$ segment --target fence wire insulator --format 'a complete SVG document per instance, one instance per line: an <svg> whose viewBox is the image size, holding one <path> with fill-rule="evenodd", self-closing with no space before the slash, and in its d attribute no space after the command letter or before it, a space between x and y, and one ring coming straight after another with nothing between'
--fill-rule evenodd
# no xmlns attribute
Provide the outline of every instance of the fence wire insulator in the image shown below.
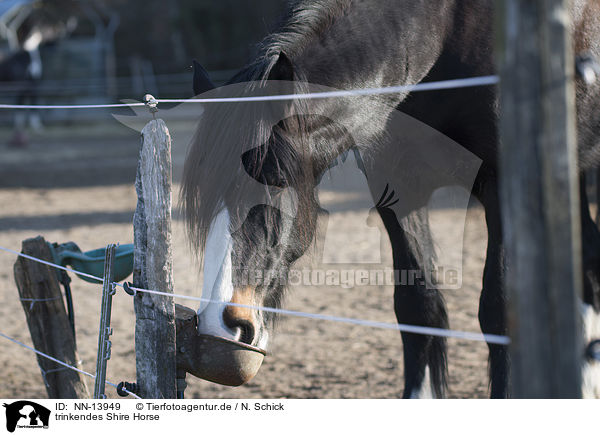
<svg viewBox="0 0 600 435"><path fill-rule="evenodd" d="M583 80L586 85L590 86L594 84L598 79L600 75L600 64L595 56L591 53L585 53L577 56L576 61L576 72L577 76Z"/></svg>
<svg viewBox="0 0 600 435"><path fill-rule="evenodd" d="M130 395L132 393L136 394L137 387L136 383L133 383L122 381L116 387L117 394L122 397L126 397Z"/></svg>
<svg viewBox="0 0 600 435"><path fill-rule="evenodd" d="M155 117L156 112L158 112L158 107L157 109L158 101L150 94L146 94L143 99L144 102L153 116L154 119Z"/></svg>
<svg viewBox="0 0 600 435"><path fill-rule="evenodd" d="M137 294L137 290L130 288L134 285L133 284L128 282L124 282L122 285L123 288L126 293L131 296L135 296Z"/></svg>

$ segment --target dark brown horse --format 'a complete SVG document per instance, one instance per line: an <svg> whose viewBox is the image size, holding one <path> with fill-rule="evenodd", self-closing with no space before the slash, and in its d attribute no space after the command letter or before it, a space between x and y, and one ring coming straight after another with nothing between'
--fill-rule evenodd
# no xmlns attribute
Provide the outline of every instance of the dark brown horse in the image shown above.
<svg viewBox="0 0 600 435"><path fill-rule="evenodd" d="M489 237L479 312L482 332L506 335L503 246L497 175L497 88L491 85L458 89L364 97L208 105L186 161L182 195L192 240L200 251L205 250L204 294L213 299L273 307L279 307L285 284L281 279L314 239L319 206L314 192L320 178L340 154L352 148L361 154L369 187L392 244L394 270L419 270L426 276L435 260L425 207L433 191L442 185L457 184L467 187L484 206ZM215 90L202 69L196 69L195 92L211 96L301 93L312 90L370 88L491 75L495 73L493 45L493 0L296 0L277 29L261 44L254 60L234 77L229 86ZM446 386L446 341L440 337L402 333L405 374L404 397L444 396ZM274 315L240 307L210 305L199 310L200 331L265 347ZM448 322L443 298L433 279L395 285L394 306L398 323L447 328ZM577 82L580 172L600 164L600 149L597 138L600 127L600 85ZM585 303L595 312L600 311L600 236L584 201L582 205L584 244ZM576 51L600 57L600 1L576 0L572 11ZM506 346L489 343L491 397L508 397L509 362ZM248 282L247 273L260 271L260 281ZM381 194L389 188L399 200ZM473 179L460 177L475 168Z"/></svg>

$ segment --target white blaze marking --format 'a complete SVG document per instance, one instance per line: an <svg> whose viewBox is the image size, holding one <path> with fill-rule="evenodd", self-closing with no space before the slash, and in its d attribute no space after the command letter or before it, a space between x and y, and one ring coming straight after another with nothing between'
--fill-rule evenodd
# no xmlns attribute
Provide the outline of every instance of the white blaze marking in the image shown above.
<svg viewBox="0 0 600 435"><path fill-rule="evenodd" d="M202 298L214 301L227 302L231 301L233 294L231 252L232 254L232 240L229 228L230 220L228 211L225 207L217 216L211 225L206 241L203 270L204 274L202 293ZM198 329L200 333L213 335L236 339L238 338L232 330L225 325L223 318L223 313L225 306L217 303L202 302L198 310Z"/></svg>

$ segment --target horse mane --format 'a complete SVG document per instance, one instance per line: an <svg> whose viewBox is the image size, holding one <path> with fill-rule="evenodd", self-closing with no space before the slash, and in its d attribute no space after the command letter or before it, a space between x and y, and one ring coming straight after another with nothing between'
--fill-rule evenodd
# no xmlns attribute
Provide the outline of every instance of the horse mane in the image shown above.
<svg viewBox="0 0 600 435"><path fill-rule="evenodd" d="M331 26L340 15L346 12L353 0L296 0L288 3L286 10L277 25L277 29L265 37L257 46L252 61L233 77L229 83L244 81L262 81L266 80L280 53L284 53L290 58L294 58L308 48L315 38L320 38ZM298 77L299 81L304 77Z"/></svg>
<svg viewBox="0 0 600 435"><path fill-rule="evenodd" d="M308 48L313 41L320 38L333 24L338 17L346 12L351 4L352 0L297 0L290 3L278 31L274 32L265 38L259 46L259 53L257 57L258 62L270 59L282 52L286 53L291 58L295 57Z"/></svg>

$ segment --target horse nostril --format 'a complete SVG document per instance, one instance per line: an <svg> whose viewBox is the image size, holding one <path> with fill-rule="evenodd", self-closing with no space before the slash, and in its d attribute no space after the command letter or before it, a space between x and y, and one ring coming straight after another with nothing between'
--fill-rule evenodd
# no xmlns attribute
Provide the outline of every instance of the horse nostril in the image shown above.
<svg viewBox="0 0 600 435"><path fill-rule="evenodd" d="M226 309L223 314L223 318L226 325L230 328L236 331L240 331L239 341L248 344L252 344L254 340L255 336L255 328L251 320L234 316L232 310Z"/></svg>
<svg viewBox="0 0 600 435"><path fill-rule="evenodd" d="M246 320L241 320L243 321L238 322L238 326L241 330L240 341L247 344L252 344L254 340L255 333L255 329L252 323Z"/></svg>

